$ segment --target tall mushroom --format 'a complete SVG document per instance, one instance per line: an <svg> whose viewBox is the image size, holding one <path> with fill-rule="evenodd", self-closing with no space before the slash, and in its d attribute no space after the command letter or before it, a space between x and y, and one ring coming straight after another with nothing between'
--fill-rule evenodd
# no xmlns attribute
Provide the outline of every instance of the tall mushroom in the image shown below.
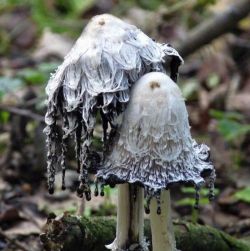
<svg viewBox="0 0 250 251"><path fill-rule="evenodd" d="M131 86L144 74L153 71L158 71L165 72L167 67L173 80L177 79L178 67L183 62L178 53L169 44L160 44L154 41L133 25L128 24L117 18L108 14L104 14L92 18L91 20L63 62L52 76L46 88L46 92L48 97L48 107L45 119L46 125L45 132L47 136L48 154L48 182L49 192L53 194L54 188L54 182L56 169L61 165L62 173L62 188L65 188L64 180L66 167L65 163L66 141L69 136L74 136L76 145L75 149L79 172L80 185L78 191L79 196L86 195L87 199L90 199L90 191L87 176L90 168L96 166L99 161L100 157L92 147L91 142L96 121L96 116L99 111L100 113L103 125L103 139L105 147L108 136L107 130L109 126L115 131L115 121L119 114L123 112L129 99Z"/></svg>
<svg viewBox="0 0 250 251"><path fill-rule="evenodd" d="M138 250L131 247L137 247L141 250L147 250L143 236L143 189L147 201L145 211L150 214L153 246L153 251L172 251L176 250L170 211L170 196L168 188L174 183L193 183L197 190L197 204L198 202L198 190L204 182L204 177L210 176L209 181L212 197L215 175L214 168L210 161L209 149L205 144L198 145L191 136L187 110L180 89L167 75L159 72L151 72L143 76L133 85L129 103L124 114L122 123L115 136L110 142L111 147L106 151L102 167L97 174L98 179L105 184L118 184L118 201L117 232L115 241L107 247L113 250Z"/></svg>

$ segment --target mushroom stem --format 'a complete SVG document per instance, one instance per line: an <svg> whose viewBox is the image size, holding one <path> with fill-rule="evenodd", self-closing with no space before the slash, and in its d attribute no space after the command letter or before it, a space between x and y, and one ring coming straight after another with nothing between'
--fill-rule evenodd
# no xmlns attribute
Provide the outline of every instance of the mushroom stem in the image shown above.
<svg viewBox="0 0 250 251"><path fill-rule="evenodd" d="M150 219L152 238L152 243L153 251L176 251L176 245L173 228L172 220L171 215L171 211L170 194L169 190L162 190L161 193L160 201L161 209L161 214L157 214L158 203L156 198L152 198L150 206Z"/></svg>
<svg viewBox="0 0 250 251"><path fill-rule="evenodd" d="M143 188L133 184L122 184L118 186L118 196L117 217L117 221L116 238L112 244L105 246L109 249L116 251L128 250L131 246L140 248L140 250L147 250L144 240L144 230L143 232L144 224L144 193Z"/></svg>

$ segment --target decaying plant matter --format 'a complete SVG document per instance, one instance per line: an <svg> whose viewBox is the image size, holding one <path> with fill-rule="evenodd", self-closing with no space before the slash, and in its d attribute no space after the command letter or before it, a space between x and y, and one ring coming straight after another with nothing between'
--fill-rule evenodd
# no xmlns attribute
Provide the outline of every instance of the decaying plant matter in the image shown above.
<svg viewBox="0 0 250 251"><path fill-rule="evenodd" d="M47 136L48 154L48 180L49 192L53 194L54 188L54 180L56 169L61 166L63 176L62 179L62 187L64 190L66 141L69 136L75 136L75 148L77 161L80 174L80 185L77 193L81 196L85 193L87 199L90 199L90 191L87 177L89 169L96 165L100 160L101 156L98 155L91 146L91 141L96 121L96 116L99 111L100 113L103 125L103 139L105 147L108 137L107 130L109 125L114 131L117 116L123 112L129 99L131 86L144 74L153 71L158 71L165 72L168 64L169 70L172 79L176 81L179 65L183 62L178 53L169 44L160 44L154 41L133 25L128 24L117 18L111 15L106 14L93 17L67 56L62 64L52 76L46 88L46 92L48 97L48 108L45 121L47 125L45 131Z"/></svg>

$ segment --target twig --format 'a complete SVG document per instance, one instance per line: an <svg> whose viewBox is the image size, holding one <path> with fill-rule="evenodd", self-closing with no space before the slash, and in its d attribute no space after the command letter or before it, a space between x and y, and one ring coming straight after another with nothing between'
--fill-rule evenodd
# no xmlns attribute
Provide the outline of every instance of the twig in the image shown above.
<svg viewBox="0 0 250 251"><path fill-rule="evenodd" d="M171 15L172 15L177 12L183 9L187 10L188 9L194 5L197 1L195 0L187 0L189 1L185 0L187 1L179 1L174 4L173 5L168 7L167 9L162 12L162 15L164 19L165 19Z"/></svg>
<svg viewBox="0 0 250 251"><path fill-rule="evenodd" d="M38 114L32 112L32 111L25 109L23 109L15 107L8 106L1 104L0 105L0 110L8 111L8 112L21 116L27 117L40 122L44 122L44 117Z"/></svg>
<svg viewBox="0 0 250 251"><path fill-rule="evenodd" d="M31 107L35 105L39 102L41 102L46 99L46 98L45 94L44 96L39 96L26 101L24 101L26 102L21 105L26 108Z"/></svg>
<svg viewBox="0 0 250 251"><path fill-rule="evenodd" d="M2 229L0 227L0 235L1 235L10 243L14 245L18 248L24 251L30 251L30 249L29 248L25 246L17 240L10 237L6 235Z"/></svg>
<svg viewBox="0 0 250 251"><path fill-rule="evenodd" d="M216 38L226 33L231 31L238 23L242 19L248 15L250 11L250 0L239 0L241 1L236 1L236 3L232 5L224 12L206 21L197 27L192 31L189 34L185 41L176 45L175 46L182 57L186 57L204 45L209 43Z"/></svg>

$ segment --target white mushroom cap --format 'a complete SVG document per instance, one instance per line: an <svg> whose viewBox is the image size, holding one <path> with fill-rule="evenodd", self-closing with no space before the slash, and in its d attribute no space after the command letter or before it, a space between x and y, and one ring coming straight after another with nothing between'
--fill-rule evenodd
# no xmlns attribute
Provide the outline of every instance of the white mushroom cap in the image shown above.
<svg viewBox="0 0 250 251"><path fill-rule="evenodd" d="M124 115L122 126L118 131L118 135L114 142L110 152L104 161L104 165L98 173L98 177L108 182L121 182L140 183L152 189L156 190L168 187L171 183L180 182L190 182L198 186L205 181L202 176L203 171L213 172L213 167L209 158L209 148L205 145L198 145L191 137L188 119L188 115L183 97L179 88L167 75L157 72L151 72L140 78L133 86L129 103Z"/></svg>
<svg viewBox="0 0 250 251"><path fill-rule="evenodd" d="M57 95L61 89L62 94L61 101L65 110L69 113L80 108L81 114L85 123L88 128L93 128L95 121L91 112L95 106L100 106L107 114L109 105L119 103L126 103L129 99L129 87L144 74L153 70L165 72L164 65L166 61L176 58L180 64L182 60L177 51L167 44L160 44L155 42L136 27L126 23L118 18L108 14L102 14L92 18L62 64L51 78L46 88L46 92L48 96L49 107L45 122L49 125L55 121L51 114L51 105L58 105ZM98 95L102 95L102 104L98 104L97 99ZM74 127L69 129L73 131Z"/></svg>
<svg viewBox="0 0 250 251"><path fill-rule="evenodd" d="M46 90L48 98L48 107L45 119L47 126L45 130L47 136L48 154L48 180L50 191L53 191L53 186L55 171L60 162L63 170L65 170L65 154L66 148L65 139L70 135L75 135L76 143L76 153L78 162L81 169L80 179L82 184L86 184L89 162L89 148L96 121L96 113L99 108L106 128L107 123L112 123L125 108L130 96L130 88L141 76L150 71L158 71L165 72L166 62L170 63L170 71L173 78L177 77L178 67L182 62L182 59L174 48L166 44L160 44L155 42L136 27L125 22L111 15L105 14L92 18L62 64L52 76L48 83ZM63 120L62 131L56 125L58 120Z"/></svg>

